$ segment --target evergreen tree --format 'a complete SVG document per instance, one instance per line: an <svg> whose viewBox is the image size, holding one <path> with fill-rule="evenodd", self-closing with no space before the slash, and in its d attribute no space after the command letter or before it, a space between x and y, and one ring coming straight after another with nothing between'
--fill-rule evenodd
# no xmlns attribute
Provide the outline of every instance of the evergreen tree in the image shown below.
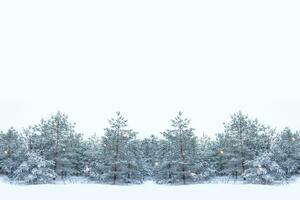
<svg viewBox="0 0 300 200"><path fill-rule="evenodd" d="M274 146L275 140L275 136L276 132L275 129L273 129L269 127L263 127L261 134L258 135L256 148L258 149L259 153L259 154L266 153L272 153L272 147Z"/></svg>
<svg viewBox="0 0 300 200"><path fill-rule="evenodd" d="M248 167L245 171L243 175L248 183L263 184L270 184L275 182L276 181L281 181L285 179L285 173L277 163L272 159L273 155L270 153L266 152L256 157L252 160L246 161L245 165Z"/></svg>
<svg viewBox="0 0 300 200"><path fill-rule="evenodd" d="M247 115L243 115L240 111L231 117L231 121L227 124L225 124L225 136L218 139L222 139L226 140L222 142L225 148L221 150L222 152L222 157L226 159L225 170L226 175L233 175L237 177L245 172L246 168L245 161L251 160L261 152L261 150L259 147L259 141L260 135L266 128L257 122L259 121L249 119Z"/></svg>
<svg viewBox="0 0 300 200"><path fill-rule="evenodd" d="M162 133L165 139L161 144L159 161L157 169L158 175L156 178L158 182L177 183L181 182L184 184L198 180L203 175L201 170L198 169L201 167L201 163L198 163L199 160L197 148L198 142L196 137L194 134L194 129L189 127L190 120L182 117L182 112L179 113L171 122L172 129L168 129Z"/></svg>
<svg viewBox="0 0 300 200"><path fill-rule="evenodd" d="M289 128L285 128L276 138L276 140L273 149L276 161L281 167L285 172L288 177L289 177L294 174L299 173L300 163L300 137L299 132L293 133Z"/></svg>
<svg viewBox="0 0 300 200"><path fill-rule="evenodd" d="M144 176L149 178L154 176L155 171L154 171L156 166L158 163L158 158L157 151L158 153L159 140L153 135L151 135L150 138L146 138L143 140L142 141L141 145L143 157L145 164L145 168L146 172L144 175Z"/></svg>
<svg viewBox="0 0 300 200"><path fill-rule="evenodd" d="M25 154L25 150L24 139L20 135L14 128L10 128L6 133L1 132L0 135L0 173L3 174L7 175L11 177L13 173L17 168L23 160L23 158Z"/></svg>
<svg viewBox="0 0 300 200"><path fill-rule="evenodd" d="M91 179L97 181L101 181L103 177L102 177L104 173L104 168L102 160L103 156L104 157L100 138L97 137L96 134L95 134L88 138L88 139L85 144L86 148L86 150L84 154L85 156L85 163L84 174Z"/></svg>
<svg viewBox="0 0 300 200"><path fill-rule="evenodd" d="M53 169L50 168L55 164L51 161L49 161L45 160L45 158L34 152L30 152L26 154L25 159L18 168L14 171L13 176L14 181L19 181L23 183L30 184L40 184L51 183L56 176L56 174Z"/></svg>
<svg viewBox="0 0 300 200"><path fill-rule="evenodd" d="M198 181L201 181L206 180L210 178L216 174L215 156L215 152L214 150L215 144L209 137L204 134L203 135L199 140L199 143L198 148L199 146L198 153L198 157L195 161L196 163L195 167L196 167L198 177Z"/></svg>
<svg viewBox="0 0 300 200"><path fill-rule="evenodd" d="M83 134L76 133L72 133L74 134L70 134L69 138L66 141L66 145L65 152L64 157L65 155L66 162L69 165L65 165L65 175L75 175L75 176L83 174L83 170L84 172L86 158L85 157L86 146L84 145L84 141L82 135Z"/></svg>
<svg viewBox="0 0 300 200"><path fill-rule="evenodd" d="M101 163L99 163L101 171L101 180L105 182L109 182L113 184L120 183L140 183L144 180L142 175L144 170L141 157L142 153L138 145L136 138L137 133L130 129L127 129L127 120L117 111L117 116L109 121L110 127L105 129L105 135L103 136L101 141L102 157Z"/></svg>
<svg viewBox="0 0 300 200"><path fill-rule="evenodd" d="M40 124L39 124L34 127L34 133L30 135L32 136L30 146L34 151L39 153L47 159L45 160L54 161L53 169L57 175L61 176L62 178L68 175L73 175L79 174L80 170L79 162L81 158L80 156L81 152L80 151L82 139L80 134L75 133L74 128L75 124L68 121L68 116L62 113L58 112L57 114L52 116L47 120L41 120Z"/></svg>
<svg viewBox="0 0 300 200"><path fill-rule="evenodd" d="M226 149L227 151L228 147L228 140L226 140L226 135L224 134L217 134L216 140L213 143L212 147L213 151L212 158L212 163L216 171L216 175L223 176L228 174L227 165L229 164L227 164L230 159L231 154L228 152L224 150Z"/></svg>
<svg viewBox="0 0 300 200"><path fill-rule="evenodd" d="M223 134L218 134L215 141L204 135L198 139L194 133L194 129L189 127L191 121L183 117L181 111L171 122L171 128L162 133L164 138L159 140L154 135L141 141L136 138L137 133L127 127L127 120L117 111L117 117L109 120L110 127L106 128L104 136L99 138L94 135L87 140L83 139L82 134L76 133L74 129L75 124L68 121L68 116L59 112L46 120L41 120L40 124L26 129L20 134L12 127L6 133L0 132L0 174L4 174L17 181L32 184L49 183L57 176L64 177L71 175L79 176L84 175L96 181L115 184L141 183L147 178L152 178L158 183L184 184L203 181L215 175L242 177L249 183L270 184L274 182L284 180L300 172L300 132L292 132L289 128L285 128L280 134L275 135L275 130L261 124L256 120L252 120L240 112L233 115L229 123L224 124L225 130Z"/></svg>
<svg viewBox="0 0 300 200"><path fill-rule="evenodd" d="M157 156L158 160L155 164L154 172L154 176L153 177L157 183L174 183L176 182L175 171L175 165L173 165L174 161L173 160L173 153L170 142L165 140L159 140L157 152Z"/></svg>
<svg viewBox="0 0 300 200"><path fill-rule="evenodd" d="M143 154L141 146L141 141L135 139L130 141L129 142L127 148L128 148L126 152L127 154L127 158L124 163L125 164L124 169L124 175L127 176L125 180L126 183L142 183L144 180L146 172L147 174L147 170L145 167L146 163L144 157L143 159Z"/></svg>

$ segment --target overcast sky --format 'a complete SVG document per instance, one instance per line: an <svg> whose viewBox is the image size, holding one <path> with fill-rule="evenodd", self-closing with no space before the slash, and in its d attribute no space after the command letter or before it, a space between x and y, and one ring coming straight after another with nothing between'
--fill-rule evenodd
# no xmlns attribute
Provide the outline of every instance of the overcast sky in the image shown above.
<svg viewBox="0 0 300 200"><path fill-rule="evenodd" d="M182 1L172 0L100 1L56 0L46 1L36 0L0 1L0 129L4 130L12 126L20 130L60 110L68 114L71 120L77 122L77 130L86 134L101 133L108 124L107 119L112 117L118 109L128 118L130 127L140 132L141 137L160 132L169 127L171 119L181 110L188 117L192 119L192 125L198 134L214 134L223 130L223 122L229 121L231 114L240 110L253 118L257 117L261 122L280 129L287 126L300 131L300 4L298 0L256 0L246 1L236 0Z"/></svg>

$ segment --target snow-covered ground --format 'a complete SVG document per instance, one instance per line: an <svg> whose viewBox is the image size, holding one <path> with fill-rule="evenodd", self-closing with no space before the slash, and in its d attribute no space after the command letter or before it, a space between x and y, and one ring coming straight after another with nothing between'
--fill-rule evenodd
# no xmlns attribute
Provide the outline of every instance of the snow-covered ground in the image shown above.
<svg viewBox="0 0 300 200"><path fill-rule="evenodd" d="M57 199L85 200L128 199L132 200L163 199L179 200L202 199L212 199L249 200L270 199L274 200L278 199L282 200L284 199L293 200L299 199L300 195L300 177L290 184L282 185L267 186L261 185L253 185L221 183L202 184L179 186L157 185L150 181L141 185L121 186L79 183L75 181L68 182L68 184L61 183L50 185L36 185L32 186L16 185L8 184L1 176L0 185L0 200L24 200L28 199L33 200L59 200Z"/></svg>

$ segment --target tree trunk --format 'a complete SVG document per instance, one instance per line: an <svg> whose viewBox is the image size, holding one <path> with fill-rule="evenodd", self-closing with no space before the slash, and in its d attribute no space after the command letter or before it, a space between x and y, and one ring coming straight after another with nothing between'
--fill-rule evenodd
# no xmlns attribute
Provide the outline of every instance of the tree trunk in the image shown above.
<svg viewBox="0 0 300 200"><path fill-rule="evenodd" d="M130 172L131 168L131 166L132 165L128 164L128 172L127 177L129 182L131 181L129 181L131 178L131 170Z"/></svg>
<svg viewBox="0 0 300 200"><path fill-rule="evenodd" d="M170 181L172 177L171 172L171 164L169 162L168 167L169 169L168 174Z"/></svg>
<svg viewBox="0 0 300 200"><path fill-rule="evenodd" d="M57 119L56 134L55 149L55 157L54 161L55 161L54 166L54 170L57 174L58 172L57 173L58 158L58 153L59 137L59 119Z"/></svg>
<svg viewBox="0 0 300 200"><path fill-rule="evenodd" d="M180 130L180 155L182 163L182 176L183 184L186 184L186 178L185 171L184 160L185 162L184 150L182 138L182 132L180 128L179 132Z"/></svg>
<svg viewBox="0 0 300 200"><path fill-rule="evenodd" d="M241 161L242 173L244 173L245 169L245 165L244 167L245 162L244 147L244 139L242 127L241 122L240 122L239 126L240 140L241 140L240 142L241 148L240 146L241 150Z"/></svg>
<svg viewBox="0 0 300 200"><path fill-rule="evenodd" d="M180 148L182 163L182 174L183 184L186 184L185 167L184 164L184 159L185 161L184 156L183 149L183 145L181 142Z"/></svg>
<svg viewBox="0 0 300 200"><path fill-rule="evenodd" d="M116 175L117 171L117 164L119 157L119 130L117 130L117 136L116 143L115 158L114 169L113 184L115 184L117 179L117 173Z"/></svg>

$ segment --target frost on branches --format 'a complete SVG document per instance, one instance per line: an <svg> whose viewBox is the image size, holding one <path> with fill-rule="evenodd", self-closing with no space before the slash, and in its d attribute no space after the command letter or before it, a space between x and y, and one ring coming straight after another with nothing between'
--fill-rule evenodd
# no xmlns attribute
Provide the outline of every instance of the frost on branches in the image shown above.
<svg viewBox="0 0 300 200"><path fill-rule="evenodd" d="M159 153L159 162L157 163L156 170L157 173L155 178L158 183L178 183L185 184L189 183L198 182L207 179L211 174L212 170L202 154L200 152L200 147L199 142L197 138L194 133L194 129L189 127L190 121L189 119L183 117L182 112L179 112L177 116L171 122L171 128L162 133L165 139L165 140L161 142L161 146L158 151Z"/></svg>
<svg viewBox="0 0 300 200"><path fill-rule="evenodd" d="M170 128L162 132L160 138L153 136L141 140L137 138L137 133L128 127L127 120L118 111L115 117L109 120L109 125L99 136L95 134L87 139L83 139L83 134L76 132L75 123L71 122L66 114L58 112L47 119L42 119L38 124L30 126L22 131L18 131L12 128L5 132L0 131L0 175L6 176L12 180L28 184L38 184L55 182L56 178L64 179L74 176L84 176L95 182L110 184L139 184L147 180L151 180L161 184L183 184L204 183L215 176L222 176L227 178L241 180L246 183L271 184L284 181L295 175L300 174L300 134L287 128L279 132L252 119L240 112L232 115L230 121L224 124L224 131L211 138L204 134L199 135L190 125L190 120L184 117L182 112L178 113L176 117L172 119Z"/></svg>
<svg viewBox="0 0 300 200"><path fill-rule="evenodd" d="M285 173L277 163L273 160L272 159L273 155L270 153L263 153L255 158L254 160L248 161L245 163L248 168L242 175L248 183L265 184L270 184L275 182L276 181L281 181L285 179Z"/></svg>
<svg viewBox="0 0 300 200"><path fill-rule="evenodd" d="M45 160L45 158L36 153L32 152L30 152L26 154L26 158L22 163L16 170L13 175L13 179L20 182L30 184L43 184L52 182L56 175L55 171L53 169L49 168L54 165L54 163L50 161Z"/></svg>
<svg viewBox="0 0 300 200"><path fill-rule="evenodd" d="M117 117L109 120L110 127L105 129L105 133L100 142L98 148L101 149L102 153L95 157L96 162L92 162L88 167L88 175L95 180L106 183L116 184L141 183L143 182L144 163L143 162L140 144L136 137L137 133L130 129L127 129L127 120L117 111Z"/></svg>

